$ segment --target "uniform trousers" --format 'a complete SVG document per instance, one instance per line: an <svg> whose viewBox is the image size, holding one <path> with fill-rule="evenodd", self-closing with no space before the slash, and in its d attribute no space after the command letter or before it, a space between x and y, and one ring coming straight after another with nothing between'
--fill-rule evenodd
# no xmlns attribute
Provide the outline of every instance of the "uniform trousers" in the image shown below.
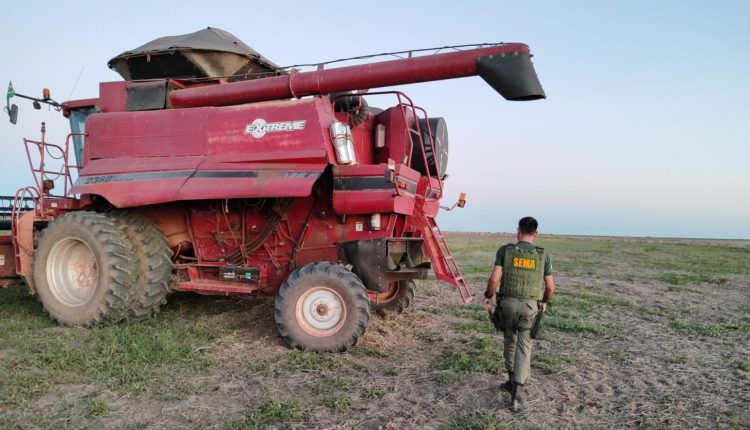
<svg viewBox="0 0 750 430"><path fill-rule="evenodd" d="M505 325L504 336L504 361L507 371L513 373L514 381L520 384L525 384L530 372L530 362L532 347L531 329L538 311L537 301L510 297L504 297L500 304Z"/></svg>

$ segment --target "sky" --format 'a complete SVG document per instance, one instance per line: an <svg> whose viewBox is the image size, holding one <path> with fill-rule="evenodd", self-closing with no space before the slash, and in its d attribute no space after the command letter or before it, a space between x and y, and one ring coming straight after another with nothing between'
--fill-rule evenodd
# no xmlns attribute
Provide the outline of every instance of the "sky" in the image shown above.
<svg viewBox="0 0 750 430"><path fill-rule="evenodd" d="M229 31L279 65L309 63L373 53L481 42L524 42L531 47L537 72L549 98L532 102L507 102L477 77L398 87L432 115L446 118L451 139L445 202L455 200L462 190L469 196L466 208L440 214L438 221L444 230L513 232L520 216L536 216L542 233L563 234L750 239L750 1L463 1L284 1L145 2L133 0L125 2L4 1L5 19L0 33L0 88L12 80L17 93L37 95L47 86L58 101L98 96L98 82L122 79L105 65L111 57L161 36L190 33L209 26ZM67 122L57 111L34 111L29 103L14 98L20 109L17 126L0 117L0 194L9 195L32 181L21 138L38 138L40 121L47 122L48 140L62 142L69 131Z"/></svg>

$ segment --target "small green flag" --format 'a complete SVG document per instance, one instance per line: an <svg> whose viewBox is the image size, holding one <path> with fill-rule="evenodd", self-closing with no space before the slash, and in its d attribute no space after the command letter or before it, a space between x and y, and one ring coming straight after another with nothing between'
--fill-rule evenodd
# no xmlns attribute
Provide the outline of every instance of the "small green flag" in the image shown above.
<svg viewBox="0 0 750 430"><path fill-rule="evenodd" d="M12 81L9 81L9 84L6 96L6 101L7 103L10 99L11 98L15 96L15 92L12 83Z"/></svg>

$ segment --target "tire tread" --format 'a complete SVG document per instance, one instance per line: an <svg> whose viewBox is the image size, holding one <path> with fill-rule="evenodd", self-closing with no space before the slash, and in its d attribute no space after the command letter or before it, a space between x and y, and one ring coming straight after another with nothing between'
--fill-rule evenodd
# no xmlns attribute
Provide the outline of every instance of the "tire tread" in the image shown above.
<svg viewBox="0 0 750 430"><path fill-rule="evenodd" d="M278 331L283 340L293 348L317 352L342 352L354 346L366 330L370 315L370 304L365 287L359 278L344 267L325 262L316 262L304 266L292 272L283 284L276 295L274 313ZM354 303L353 309L346 310L355 320L355 326L348 336L332 346L324 347L296 339L291 333L289 325L297 323L294 315L285 315L284 309L288 301L299 284L307 278L316 276L329 277L342 283L348 288Z"/></svg>
<svg viewBox="0 0 750 430"><path fill-rule="evenodd" d="M91 232L104 250L108 264L105 273L109 276L108 289L96 307L98 311L82 324L75 322L75 316L50 310L50 304L42 300L43 306L46 312L61 325L77 325L92 326L102 324L118 322L127 316L131 303L134 299L131 286L135 278L135 258L130 248L129 242L122 231L117 228L116 221L106 214L88 211L74 211L66 214L55 219L41 232L35 257L40 255L38 250L47 245L48 238L59 229L63 229L70 224L81 226ZM35 283L37 287L46 286L47 282L40 283L35 274ZM39 262L34 258L33 266L37 266Z"/></svg>
<svg viewBox="0 0 750 430"><path fill-rule="evenodd" d="M140 320L151 318L157 314L164 303L169 292L173 273L172 252L162 232L148 217L125 210L112 212L114 216L130 241L136 261L137 274L134 286L134 300L131 304L129 319Z"/></svg>

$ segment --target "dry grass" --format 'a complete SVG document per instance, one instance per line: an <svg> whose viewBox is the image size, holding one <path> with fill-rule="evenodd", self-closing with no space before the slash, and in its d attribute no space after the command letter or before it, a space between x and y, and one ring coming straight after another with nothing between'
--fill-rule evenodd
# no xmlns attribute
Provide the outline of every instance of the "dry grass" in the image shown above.
<svg viewBox="0 0 750 430"><path fill-rule="evenodd" d="M482 307L458 305L453 288L431 281L421 281L413 308L401 315L373 316L368 331L356 348L346 354L313 354L288 350L276 335L270 301L175 295L156 320L91 330L60 328L49 321L36 301L21 290L0 290L0 428L89 428L93 429L178 428L252 429L271 428L420 428L471 429L617 427L697 428L710 427L741 428L750 427L750 242L548 237L541 243L552 252L559 291L551 306L544 340L536 340L525 413L513 414L505 407L508 397L498 386L505 379L500 340L494 335ZM499 245L512 239L508 236L452 233L449 239L478 297Z"/></svg>

